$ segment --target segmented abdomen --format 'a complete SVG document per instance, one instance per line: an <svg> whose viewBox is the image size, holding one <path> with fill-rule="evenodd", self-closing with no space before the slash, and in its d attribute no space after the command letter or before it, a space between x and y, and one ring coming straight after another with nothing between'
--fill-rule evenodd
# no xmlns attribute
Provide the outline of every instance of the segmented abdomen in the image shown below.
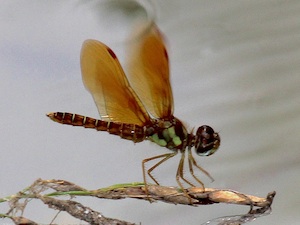
<svg viewBox="0 0 300 225"><path fill-rule="evenodd" d="M131 140L135 142L139 142L144 141L146 137L144 127L138 126L138 125L122 123L105 121L92 118L76 114L70 113L57 112L55 113L50 113L46 115L54 121L63 124L71 125L76 126L82 126L88 128L95 129L99 131L106 131L112 134L117 135L124 139Z"/></svg>

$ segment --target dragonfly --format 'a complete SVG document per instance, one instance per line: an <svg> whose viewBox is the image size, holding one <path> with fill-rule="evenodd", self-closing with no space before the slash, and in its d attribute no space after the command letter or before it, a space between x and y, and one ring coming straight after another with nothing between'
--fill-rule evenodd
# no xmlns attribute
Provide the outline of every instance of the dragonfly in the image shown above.
<svg viewBox="0 0 300 225"><path fill-rule="evenodd" d="M216 152L220 144L220 135L207 125L200 126L195 133L189 132L182 122L173 115L174 109L172 90L170 83L169 62L164 36L155 23L143 32L131 48L131 53L128 62L128 79L114 52L102 42L95 40L87 40L83 43L80 58L83 83L92 96L98 109L101 119L97 119L72 113L62 112L53 112L46 114L50 119L58 123L95 129L99 131L105 131L136 143L149 140L171 151L167 153L142 160L143 181L147 189L147 174L159 186L158 182L151 172L160 165L180 152L181 156L176 174L176 180L180 188L184 190L183 182L193 187L195 181L204 188L204 183L194 174L194 168L197 168L213 180L207 171L198 165L192 153L192 148L198 156L209 156ZM192 182L183 175L186 152L188 157L188 165L191 176L196 180ZM145 164L152 160L158 160L156 164L147 170Z"/></svg>

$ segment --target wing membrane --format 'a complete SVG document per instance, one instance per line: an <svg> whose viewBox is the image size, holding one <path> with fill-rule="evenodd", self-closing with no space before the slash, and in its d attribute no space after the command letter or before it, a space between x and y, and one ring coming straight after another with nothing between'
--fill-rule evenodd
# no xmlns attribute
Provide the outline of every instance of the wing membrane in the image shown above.
<svg viewBox="0 0 300 225"><path fill-rule="evenodd" d="M81 54L81 69L83 81L85 86L92 95L102 119L108 121L113 121L134 124L142 126L150 119L148 114L137 96L130 86L122 68L117 58L111 49L99 41L93 40L88 40L83 43Z"/></svg>
<svg viewBox="0 0 300 225"><path fill-rule="evenodd" d="M173 113L173 98L169 76L169 62L167 53L162 35L154 23L150 28L143 32L141 36L130 45L131 54L128 63L129 79L131 84L148 111L156 118L165 118L171 116Z"/></svg>

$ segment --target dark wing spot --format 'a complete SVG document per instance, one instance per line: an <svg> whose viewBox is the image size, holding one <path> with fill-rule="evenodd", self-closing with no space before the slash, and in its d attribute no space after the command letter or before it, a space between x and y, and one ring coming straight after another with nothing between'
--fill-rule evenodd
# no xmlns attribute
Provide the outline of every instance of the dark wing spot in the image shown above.
<svg viewBox="0 0 300 225"><path fill-rule="evenodd" d="M107 46L107 50L110 55L115 59L117 59L117 57L113 51L108 47Z"/></svg>
<svg viewBox="0 0 300 225"><path fill-rule="evenodd" d="M169 63L169 61L168 54L166 48L164 48L164 53L165 57Z"/></svg>

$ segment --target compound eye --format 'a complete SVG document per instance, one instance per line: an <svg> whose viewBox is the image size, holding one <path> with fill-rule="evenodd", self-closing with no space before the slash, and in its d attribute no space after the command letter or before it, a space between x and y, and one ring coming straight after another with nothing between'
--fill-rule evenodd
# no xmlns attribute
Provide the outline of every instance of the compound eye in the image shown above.
<svg viewBox="0 0 300 225"><path fill-rule="evenodd" d="M210 126L204 125L200 127L199 127L197 131L196 136L195 150L198 155L203 156L208 156L213 154L218 148L220 144L220 138L218 134L219 133L214 132L214 131Z"/></svg>

